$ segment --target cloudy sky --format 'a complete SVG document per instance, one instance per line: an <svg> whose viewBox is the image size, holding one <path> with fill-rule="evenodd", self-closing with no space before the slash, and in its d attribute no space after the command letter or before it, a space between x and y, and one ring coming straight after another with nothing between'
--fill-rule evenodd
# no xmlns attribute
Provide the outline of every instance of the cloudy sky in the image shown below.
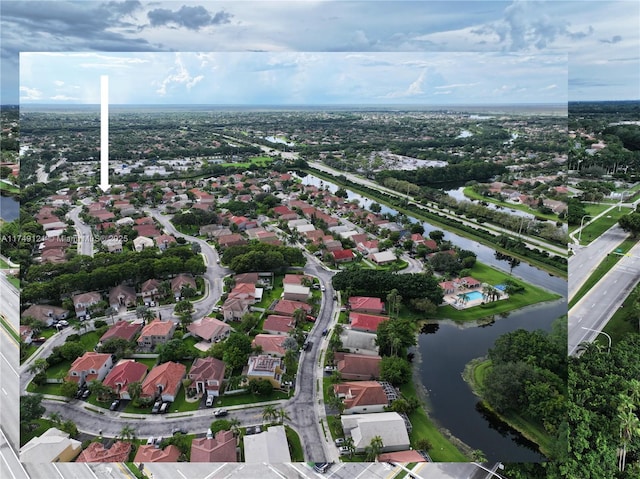
<svg viewBox="0 0 640 479"><path fill-rule="evenodd" d="M0 102L97 102L98 75L109 74L113 103L289 103L463 103L554 102L570 100L640 99L640 2L588 0L520 1L300 1L282 2L260 1L207 2L163 1L1 1L0 6L0 57L1 65Z"/></svg>

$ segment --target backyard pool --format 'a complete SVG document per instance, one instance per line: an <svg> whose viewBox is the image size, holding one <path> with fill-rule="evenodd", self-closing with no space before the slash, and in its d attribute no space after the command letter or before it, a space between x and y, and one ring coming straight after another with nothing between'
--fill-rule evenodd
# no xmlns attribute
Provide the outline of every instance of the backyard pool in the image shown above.
<svg viewBox="0 0 640 479"><path fill-rule="evenodd" d="M476 300L481 299L483 298L483 294L479 291L470 291L472 292L458 294L457 296L461 299L465 299L468 301Z"/></svg>

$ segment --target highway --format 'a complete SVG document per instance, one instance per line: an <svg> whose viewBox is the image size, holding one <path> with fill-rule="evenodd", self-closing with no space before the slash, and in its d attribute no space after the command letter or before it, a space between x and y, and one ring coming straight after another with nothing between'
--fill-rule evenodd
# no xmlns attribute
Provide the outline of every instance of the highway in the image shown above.
<svg viewBox="0 0 640 479"><path fill-rule="evenodd" d="M640 280L640 243L629 251L629 256L623 256L617 264L569 311L568 322L568 355L575 355L581 342L592 342L599 333L589 329L601 331L612 316Z"/></svg>

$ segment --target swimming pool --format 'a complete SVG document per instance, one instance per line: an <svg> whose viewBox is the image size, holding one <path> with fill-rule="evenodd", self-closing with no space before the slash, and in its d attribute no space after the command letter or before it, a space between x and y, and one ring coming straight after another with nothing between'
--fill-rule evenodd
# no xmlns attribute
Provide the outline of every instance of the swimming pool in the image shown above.
<svg viewBox="0 0 640 479"><path fill-rule="evenodd" d="M505 291L506 289L506 285L504 284L499 284L494 286L496 287L495 288L501 291Z"/></svg>
<svg viewBox="0 0 640 479"><path fill-rule="evenodd" d="M468 301L481 299L483 298L483 294L479 291L470 291L472 292L465 293L461 293L457 295L460 299L464 299L466 297L467 302Z"/></svg>

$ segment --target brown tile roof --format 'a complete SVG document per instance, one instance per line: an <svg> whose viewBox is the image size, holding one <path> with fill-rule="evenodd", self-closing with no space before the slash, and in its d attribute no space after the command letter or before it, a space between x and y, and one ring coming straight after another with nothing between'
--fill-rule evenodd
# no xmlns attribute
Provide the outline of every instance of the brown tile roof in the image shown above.
<svg viewBox="0 0 640 479"><path fill-rule="evenodd" d="M312 307L308 304L303 302L290 300L282 299L278 300L273 309L274 312L287 315L293 315L296 309L304 309L307 313L307 314L311 312Z"/></svg>
<svg viewBox="0 0 640 479"><path fill-rule="evenodd" d="M291 316L269 315L264 322L262 329L266 331L276 331L286 333L294 328L294 322Z"/></svg>
<svg viewBox="0 0 640 479"><path fill-rule="evenodd" d="M200 438L192 440L190 459L191 462L237 462L236 447L236 441L232 431L219 431L214 438L209 439L205 438Z"/></svg>
<svg viewBox="0 0 640 479"><path fill-rule="evenodd" d="M384 312L384 304L380 298L372 297L353 296L348 299L348 303L352 311L367 311Z"/></svg>
<svg viewBox="0 0 640 479"><path fill-rule="evenodd" d="M139 447L138 451L133 461L137 463L160 462L177 462L180 455L180 450L174 445L167 446L164 450L157 448L153 445L145 445Z"/></svg>
<svg viewBox="0 0 640 479"><path fill-rule="evenodd" d="M212 317L204 317L191 323L187 329L193 334L201 338L209 341L216 337L222 336L232 328L224 322Z"/></svg>
<svg viewBox="0 0 640 479"><path fill-rule="evenodd" d="M365 313L351 312L349 315L349 320L351 324L351 328L354 329L366 331L376 331L380 323L389 319L388 317L374 315Z"/></svg>
<svg viewBox="0 0 640 479"><path fill-rule="evenodd" d="M379 370L381 358L380 356L371 356L355 354L341 353L336 353L334 357L337 364L337 369L345 379L355 379L359 377L363 379L379 378Z"/></svg>
<svg viewBox="0 0 640 479"><path fill-rule="evenodd" d="M153 368L147 375L142 384L142 397L152 397L156 395L158 385L162 385L162 394L167 394L175 396L181 384L181 380L185 377L186 367L180 363L172 362L166 362Z"/></svg>
<svg viewBox="0 0 640 479"><path fill-rule="evenodd" d="M133 340L136 333L141 330L142 324L140 323L130 323L126 321L119 321L105 332L100 339L100 342L104 343L107 340L113 338L120 338L129 341Z"/></svg>
<svg viewBox="0 0 640 479"><path fill-rule="evenodd" d="M282 344L287 337L283 335L257 334L252 342L252 346L261 346L263 353L268 354L276 354L281 356L285 355L286 351Z"/></svg>
<svg viewBox="0 0 640 479"><path fill-rule="evenodd" d="M345 396L344 400L345 408L349 409L354 407L372 405L388 405L388 399L381 384L376 381L355 381L353 382L346 382L334 385L334 390L335 394Z"/></svg>
<svg viewBox="0 0 640 479"><path fill-rule="evenodd" d="M414 450L406 450L404 451L398 451L385 453L378 455L377 460L379 462L388 462L405 463L428 462L418 451Z"/></svg>
<svg viewBox="0 0 640 479"><path fill-rule="evenodd" d="M194 381L191 386L195 388L195 381L217 380L220 384L224 378L224 376L226 365L223 361L212 357L208 357L204 358L199 358L195 359L189 372L188 377ZM218 387L212 389L219 389L219 385Z"/></svg>
<svg viewBox="0 0 640 479"><path fill-rule="evenodd" d="M167 336L175 325L172 321L162 321L159 319L155 319L149 323L145 325L140 334L139 339L148 336Z"/></svg>
<svg viewBox="0 0 640 479"><path fill-rule="evenodd" d="M130 442L117 441L110 446L112 447L106 448L102 443L96 442L91 443L76 459L75 462L109 462L118 463L127 462L132 446Z"/></svg>

